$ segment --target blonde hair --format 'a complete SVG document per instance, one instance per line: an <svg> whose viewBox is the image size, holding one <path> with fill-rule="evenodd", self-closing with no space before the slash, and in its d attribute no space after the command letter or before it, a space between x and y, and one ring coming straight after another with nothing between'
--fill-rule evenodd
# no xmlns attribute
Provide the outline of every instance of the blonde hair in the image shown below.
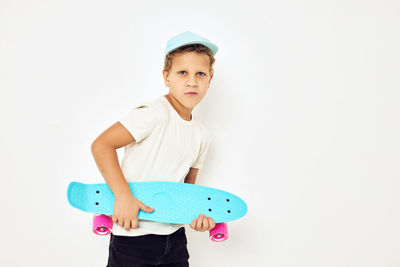
<svg viewBox="0 0 400 267"><path fill-rule="evenodd" d="M210 49L207 47L201 44L191 44L183 46L182 46L168 53L165 57L165 62L163 70L169 72L172 66L172 61L174 57L175 56L180 53L189 52L195 52L199 54L205 54L209 57L210 61L210 74L213 74L214 71L213 66L215 59Z"/></svg>

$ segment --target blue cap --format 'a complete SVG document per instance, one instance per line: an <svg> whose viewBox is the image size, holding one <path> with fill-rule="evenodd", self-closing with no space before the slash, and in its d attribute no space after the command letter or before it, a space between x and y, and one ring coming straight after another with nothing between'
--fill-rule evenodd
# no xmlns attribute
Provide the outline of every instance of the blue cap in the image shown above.
<svg viewBox="0 0 400 267"><path fill-rule="evenodd" d="M165 56L171 51L179 47L190 44L201 44L207 47L211 50L212 54L214 55L218 52L218 47L207 39L203 37L188 31L181 33L172 37L172 38L168 40L165 51L164 56L164 66L165 64Z"/></svg>

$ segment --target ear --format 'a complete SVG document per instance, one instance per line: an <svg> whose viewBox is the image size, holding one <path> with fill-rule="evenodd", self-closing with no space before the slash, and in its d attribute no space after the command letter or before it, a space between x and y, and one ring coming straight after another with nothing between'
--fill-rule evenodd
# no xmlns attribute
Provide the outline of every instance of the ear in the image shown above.
<svg viewBox="0 0 400 267"><path fill-rule="evenodd" d="M169 82L168 78L169 72L165 70L163 70L162 73L164 78L164 82L167 87L169 87Z"/></svg>
<svg viewBox="0 0 400 267"><path fill-rule="evenodd" d="M210 76L209 85L211 81L213 77L213 75L215 73L211 73Z"/></svg>

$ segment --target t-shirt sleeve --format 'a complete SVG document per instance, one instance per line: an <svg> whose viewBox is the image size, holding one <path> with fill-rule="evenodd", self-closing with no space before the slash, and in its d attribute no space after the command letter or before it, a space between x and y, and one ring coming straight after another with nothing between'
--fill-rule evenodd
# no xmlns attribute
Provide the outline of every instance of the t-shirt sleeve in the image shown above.
<svg viewBox="0 0 400 267"><path fill-rule="evenodd" d="M212 139L210 135L210 134L207 133L205 136L204 140L201 144L200 151L198 157L196 161L193 165L192 168L196 168L199 169L203 167L204 163L205 160L208 153L209 149Z"/></svg>
<svg viewBox="0 0 400 267"><path fill-rule="evenodd" d="M154 112L151 107L152 106L146 105L140 105L133 108L123 117L119 121L130 133L134 138L137 143L149 136L156 125L155 120L155 116Z"/></svg>

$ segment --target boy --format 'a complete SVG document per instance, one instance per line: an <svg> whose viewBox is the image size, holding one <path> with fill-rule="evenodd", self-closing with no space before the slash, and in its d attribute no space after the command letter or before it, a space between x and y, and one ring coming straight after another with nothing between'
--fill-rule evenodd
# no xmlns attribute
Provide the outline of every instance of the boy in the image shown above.
<svg viewBox="0 0 400 267"><path fill-rule="evenodd" d="M102 133L91 145L92 154L100 171L115 197L113 220L114 224L113 232L110 236L108 267L135 266L189 266L186 235L184 225L137 220L138 211L151 212L155 210L133 196L127 182L148 181L166 181L195 183L198 171L202 167L210 142L210 137L206 129L191 113L195 106L202 100L206 93L213 75L213 65L218 47L204 38L189 31L186 31L169 39L165 52L163 75L165 84L169 89L169 93L145 104L132 108L128 114ZM201 214L189 224L192 229L203 232L215 227L214 220ZM124 157L120 168L116 149L125 147Z"/></svg>

